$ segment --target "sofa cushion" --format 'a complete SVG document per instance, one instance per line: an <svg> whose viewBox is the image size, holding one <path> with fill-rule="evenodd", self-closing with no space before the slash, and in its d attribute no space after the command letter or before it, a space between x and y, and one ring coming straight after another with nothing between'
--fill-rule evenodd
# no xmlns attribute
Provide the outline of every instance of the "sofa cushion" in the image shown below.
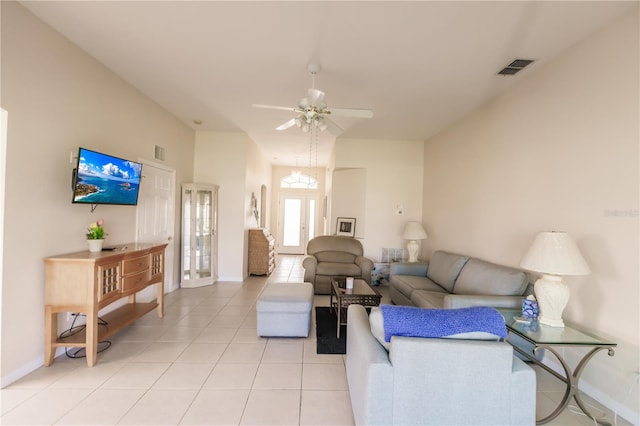
<svg viewBox="0 0 640 426"><path fill-rule="evenodd" d="M411 303L417 307L424 308L444 308L444 297L451 293L445 292L432 291L424 290L415 290L411 295Z"/></svg>
<svg viewBox="0 0 640 426"><path fill-rule="evenodd" d="M318 236L310 240L307 245L307 254L312 255L317 255L322 252L341 252L350 253L357 256L359 255L363 255L363 248L360 241L352 237L329 235L321 235L323 236Z"/></svg>
<svg viewBox="0 0 640 426"><path fill-rule="evenodd" d="M382 312L384 329L384 340L389 342L392 336L423 337L442 337L477 332L492 334L494 338L507 338L507 332L503 316L493 308L484 306L455 309L427 309L405 306L397 306L382 304L380 308Z"/></svg>
<svg viewBox="0 0 640 426"><path fill-rule="evenodd" d="M453 293L458 294L494 295L505 296L517 296L522 295L528 284L528 278L525 272L509 267L495 264L473 258L467 262L455 283L455 287Z"/></svg>
<svg viewBox="0 0 640 426"><path fill-rule="evenodd" d="M449 292L453 292L454 285L462 269L469 259L469 257L450 253L442 251L435 251L432 256L427 272L427 277L438 284Z"/></svg>
<svg viewBox="0 0 640 426"><path fill-rule="evenodd" d="M446 293L444 289L426 277L422 277L410 275L396 275L389 278L393 283L393 285L397 290L408 298L411 298L412 293L417 290L427 290Z"/></svg>
<svg viewBox="0 0 640 426"><path fill-rule="evenodd" d="M361 271L357 264L351 263L327 262L319 262L316 271L316 275L323 275L330 276L334 275L339 276L346 276L361 277Z"/></svg>
<svg viewBox="0 0 640 426"><path fill-rule="evenodd" d="M354 263L355 261L356 255L352 253L340 251L324 251L315 253L315 256L319 263L323 262L342 263Z"/></svg>

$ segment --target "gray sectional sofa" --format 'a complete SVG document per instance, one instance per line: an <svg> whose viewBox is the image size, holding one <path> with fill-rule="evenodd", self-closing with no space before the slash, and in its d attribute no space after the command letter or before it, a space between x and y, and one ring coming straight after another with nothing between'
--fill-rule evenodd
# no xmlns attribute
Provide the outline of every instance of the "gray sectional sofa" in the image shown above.
<svg viewBox="0 0 640 426"><path fill-rule="evenodd" d="M432 308L455 308L475 306L490 306L498 308L521 308L522 299L533 292L526 273L517 269L488 262L476 258L435 250L429 263L391 263L389 286L389 294L393 304Z"/></svg>

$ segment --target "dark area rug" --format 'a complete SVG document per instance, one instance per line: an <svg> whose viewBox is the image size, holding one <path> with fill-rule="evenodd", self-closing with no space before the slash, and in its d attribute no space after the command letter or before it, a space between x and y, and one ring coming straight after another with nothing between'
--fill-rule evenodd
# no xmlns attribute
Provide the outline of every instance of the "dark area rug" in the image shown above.
<svg viewBox="0 0 640 426"><path fill-rule="evenodd" d="M332 313L329 307L316 307L316 323L317 353L320 354L346 354L346 325L341 325L340 339L336 338L337 317L334 311Z"/></svg>

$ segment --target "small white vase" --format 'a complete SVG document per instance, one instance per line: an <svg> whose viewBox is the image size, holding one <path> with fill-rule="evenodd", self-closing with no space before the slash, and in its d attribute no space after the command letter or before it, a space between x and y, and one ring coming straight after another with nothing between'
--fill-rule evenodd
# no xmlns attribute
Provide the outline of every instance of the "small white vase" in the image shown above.
<svg viewBox="0 0 640 426"><path fill-rule="evenodd" d="M102 250L104 239L88 239L87 242L89 247L89 251L92 252L101 252Z"/></svg>

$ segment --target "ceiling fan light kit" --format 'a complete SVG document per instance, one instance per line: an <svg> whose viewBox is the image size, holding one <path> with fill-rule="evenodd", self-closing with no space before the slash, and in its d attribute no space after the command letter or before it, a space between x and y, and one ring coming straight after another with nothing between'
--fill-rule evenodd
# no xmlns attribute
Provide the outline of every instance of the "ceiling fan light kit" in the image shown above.
<svg viewBox="0 0 640 426"><path fill-rule="evenodd" d="M321 131L328 129L332 134L337 135L342 133L342 129L327 117L330 115L358 118L369 118L373 117L373 110L367 109L329 108L324 101L325 93L315 88L315 77L321 68L319 64L309 64L307 68L312 77L312 86L307 92L307 96L300 99L297 107L287 107L258 104L253 104L253 107L271 109L287 110L300 114L275 128L278 130L285 130L295 125L305 133L309 132L312 128Z"/></svg>

